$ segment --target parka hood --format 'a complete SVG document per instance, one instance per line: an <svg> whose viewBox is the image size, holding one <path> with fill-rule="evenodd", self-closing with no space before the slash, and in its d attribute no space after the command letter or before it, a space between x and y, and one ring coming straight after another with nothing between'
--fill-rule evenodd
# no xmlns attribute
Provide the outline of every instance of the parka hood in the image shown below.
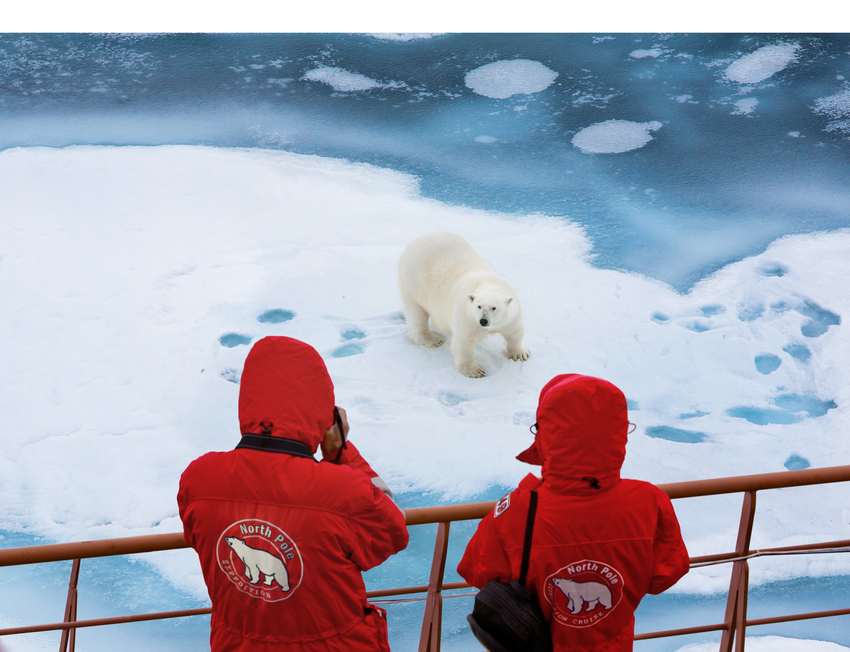
<svg viewBox="0 0 850 652"><path fill-rule="evenodd" d="M240 381L239 410L240 433L245 434L263 434L300 441L315 452L323 439L326 431L333 425L334 387L323 360L312 346L293 338L278 336L268 336L257 341L247 356Z"/></svg>
<svg viewBox="0 0 850 652"><path fill-rule="evenodd" d="M553 378L541 390L537 411L537 431L533 445L516 458L529 464L542 465L544 483L558 491L567 493L588 494L609 489L619 482L621 468L625 458L628 424L626 399L621 390L611 383L602 379L576 374L563 374Z"/></svg>

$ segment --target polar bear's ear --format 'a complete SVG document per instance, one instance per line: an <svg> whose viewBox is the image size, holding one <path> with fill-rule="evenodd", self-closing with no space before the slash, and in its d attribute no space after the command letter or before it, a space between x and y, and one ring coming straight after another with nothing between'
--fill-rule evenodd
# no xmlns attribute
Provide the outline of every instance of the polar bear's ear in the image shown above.
<svg viewBox="0 0 850 652"><path fill-rule="evenodd" d="M469 295L469 298L470 302L474 302L475 299L474 295Z"/></svg>
<svg viewBox="0 0 850 652"><path fill-rule="evenodd" d="M506 300L506 305L508 305L513 301L513 297L511 297Z"/></svg>

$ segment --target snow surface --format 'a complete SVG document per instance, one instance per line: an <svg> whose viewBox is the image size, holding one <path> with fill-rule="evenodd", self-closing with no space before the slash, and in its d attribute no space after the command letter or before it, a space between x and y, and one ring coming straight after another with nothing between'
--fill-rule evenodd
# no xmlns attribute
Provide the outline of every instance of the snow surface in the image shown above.
<svg viewBox="0 0 850 652"><path fill-rule="evenodd" d="M737 59L726 68L725 75L731 81L744 84L755 84L763 81L783 70L791 63L797 59L800 48L799 43L779 43L762 47Z"/></svg>
<svg viewBox="0 0 850 652"><path fill-rule="evenodd" d="M632 403L631 419L640 426L631 437L624 475L662 482L782 470L790 453L802 454L816 467L848 460L848 426L850 342L846 335L849 230L781 238L761 254L729 265L682 295L655 279L593 266L591 245L581 228L567 219L537 215L511 216L452 206L420 197L414 177L365 165L282 152L169 146L10 149L0 153L0 285L3 289L4 382L0 402L5 427L0 459L1 527L63 541L178 531L175 496L179 474L189 461L206 451L231 449L238 437L236 414L239 372L249 345L221 346L220 337L231 332L252 339L282 333L309 341L324 355L352 424L352 437L395 491L432 490L456 501L498 485L512 485L530 469L513 458L527 445L539 388L555 373L574 371L604 376L622 387ZM447 349L425 350L406 341L393 272L402 247L419 234L451 229L467 238L519 289L532 357L521 365L504 359L498 337L484 342L477 354L490 375L477 381L456 374ZM760 493L753 546L850 538L845 486ZM691 555L732 549L740 496L676 501ZM750 582L850 572L848 555L824 555L754 561ZM203 599L205 590L192 552L148 557L176 585ZM693 571L676 588L684 592L725 591L728 566ZM681 427L707 435L701 444L647 436L653 426ZM789 416L780 424L760 425L728 413L733 408L780 412ZM784 364L766 377L752 363L758 353L774 353ZM791 357L782 347L805 343L812 355L806 362ZM788 272L778 277L763 271L778 263ZM285 320L258 319L261 315L291 315Z"/></svg>
<svg viewBox="0 0 850 652"><path fill-rule="evenodd" d="M733 115L749 115L755 110L759 103L759 99L750 97L737 100L733 103L735 108L732 112Z"/></svg>
<svg viewBox="0 0 850 652"><path fill-rule="evenodd" d="M465 76L465 85L477 94L496 99L503 99L520 94L531 94L541 92L550 86L559 74L537 61L525 59L516 59L512 60L502 60L486 64L467 72Z"/></svg>
<svg viewBox="0 0 850 652"><path fill-rule="evenodd" d="M746 640L746 649L750 652L838 652L850 650L848 647L830 642L774 636L755 636L747 635ZM718 642L686 645L676 652L717 652Z"/></svg>
<svg viewBox="0 0 850 652"><path fill-rule="evenodd" d="M320 82L330 86L335 90L341 92L348 92L361 91L385 87L386 85L376 80L361 74L349 71L338 67L321 66L310 70L304 74L303 79L310 81Z"/></svg>
<svg viewBox="0 0 850 652"><path fill-rule="evenodd" d="M637 122L625 120L608 120L583 128L573 136L571 143L585 153L621 153L641 148L653 140L651 133L661 128L663 123L657 121L643 122Z"/></svg>

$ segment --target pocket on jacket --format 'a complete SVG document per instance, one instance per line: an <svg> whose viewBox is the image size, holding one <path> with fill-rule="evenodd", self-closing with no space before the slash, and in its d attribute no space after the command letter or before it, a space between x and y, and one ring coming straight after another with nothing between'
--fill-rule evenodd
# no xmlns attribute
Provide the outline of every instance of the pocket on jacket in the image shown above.
<svg viewBox="0 0 850 652"><path fill-rule="evenodd" d="M365 621L368 625L375 633L377 645L375 649L380 652L390 652L388 637L388 625L387 621L386 610L373 605L367 605L365 609Z"/></svg>

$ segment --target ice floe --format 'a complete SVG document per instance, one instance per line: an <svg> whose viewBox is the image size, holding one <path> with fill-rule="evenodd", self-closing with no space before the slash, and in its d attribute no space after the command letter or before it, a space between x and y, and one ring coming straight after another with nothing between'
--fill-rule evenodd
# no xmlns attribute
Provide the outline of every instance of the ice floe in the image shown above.
<svg viewBox="0 0 850 652"><path fill-rule="evenodd" d="M386 87L386 84L359 73L349 71L339 67L321 66L306 72L303 76L304 80L319 82L327 85L339 92L354 92Z"/></svg>
<svg viewBox="0 0 850 652"><path fill-rule="evenodd" d="M805 639L792 638L777 636L760 636L746 635L746 649L751 652L844 652L850 649L845 646L831 642ZM708 643L690 644L678 649L677 652L716 652L718 646L717 642Z"/></svg>
<svg viewBox="0 0 850 652"><path fill-rule="evenodd" d="M814 111L830 119L826 128L827 131L834 131L850 135L850 88L847 88L832 95L819 98L814 102Z"/></svg>
<svg viewBox="0 0 850 652"><path fill-rule="evenodd" d="M527 428L540 388L554 373L576 371L607 377L626 391L638 429L631 436L624 475L659 482L783 470L792 452L818 467L847 459L850 391L846 322L849 230L784 237L761 254L726 266L684 295L651 278L592 266L592 245L576 222L559 217L506 215L444 204L420 197L416 179L403 173L333 159L269 151L172 146L10 149L0 153L0 277L7 318L0 321L5 377L0 405L7 429L0 450L0 528L24 530L55 540L81 539L114 536L177 531L175 495L179 473L197 454L234 447L239 375L251 342L272 333L309 340L324 355L352 424L352 437L396 492L432 491L446 500L463 499L516 481L530 469L513 458L531 440ZM489 376L473 381L455 373L447 350L419 348L406 341L393 274L403 245L423 232L453 230L470 240L518 289L526 316L530 361L520 364L505 360L499 338L483 342L477 353ZM850 537L845 486L760 493L754 547ZM692 555L728 550L734 544L740 497L676 502ZM827 575L850 570L846 555L754 562L751 583L803 575ZM178 586L206 595L193 554L185 551L152 562ZM725 591L728 568L709 568L688 575L677 591ZM760 353L781 356L784 362L767 376L753 362ZM754 412L728 414L734 408L773 410L790 416L777 424ZM797 341L806 341L806 363L787 351ZM766 277L760 270L778 264L794 273Z"/></svg>
<svg viewBox="0 0 850 652"><path fill-rule="evenodd" d="M540 92L549 87L558 78L558 73L552 70L540 62L526 59L514 59L497 61L480 66L466 73L465 78L465 85L477 94L496 99L505 99L515 95L532 94Z"/></svg>
<svg viewBox="0 0 850 652"><path fill-rule="evenodd" d="M764 46L737 59L728 66L725 71L726 78L734 82L745 84L756 84L768 79L777 73L783 70L791 63L797 59L801 46L797 43L778 43Z"/></svg>
<svg viewBox="0 0 850 652"><path fill-rule="evenodd" d="M733 103L734 107L732 114L735 115L749 115L755 110L759 103L758 99L750 97L751 98L743 98L738 100Z"/></svg>
<svg viewBox="0 0 850 652"><path fill-rule="evenodd" d="M572 144L585 153L596 154L602 154L621 153L641 148L653 140L652 132L656 131L662 127L662 123L657 121L639 122L624 120L613 119L591 125L580 130L572 138Z"/></svg>

